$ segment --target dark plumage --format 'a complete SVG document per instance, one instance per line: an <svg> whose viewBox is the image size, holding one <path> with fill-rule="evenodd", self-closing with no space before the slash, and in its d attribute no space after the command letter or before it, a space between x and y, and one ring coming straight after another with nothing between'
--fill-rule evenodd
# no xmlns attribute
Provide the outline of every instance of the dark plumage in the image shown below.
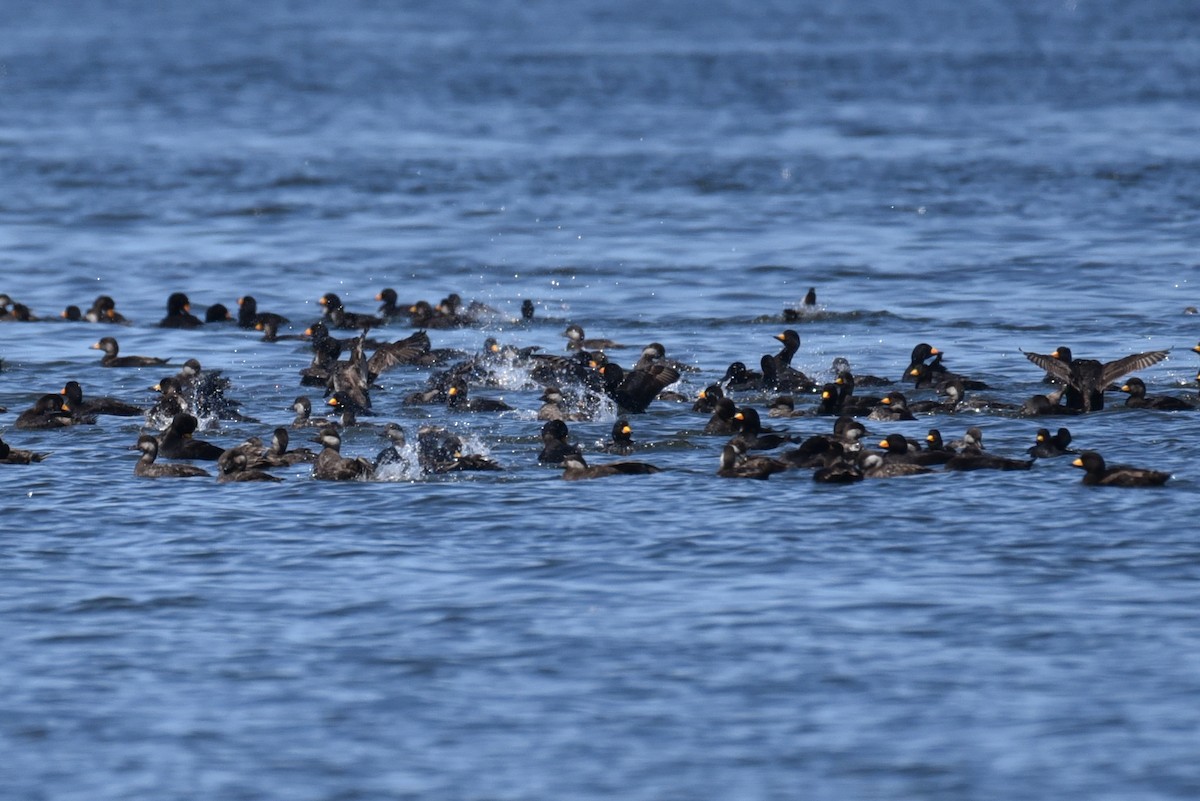
<svg viewBox="0 0 1200 801"><path fill-rule="evenodd" d="M922 450L914 443L909 443L906 437L897 433L892 433L879 443L885 452L884 462L916 464L922 466L941 465L947 463L954 455L951 451L934 449L930 450Z"/></svg>
<svg viewBox="0 0 1200 801"><path fill-rule="evenodd" d="M279 324L271 320L265 320L259 322L254 325L255 329L263 332L263 336L261 341L272 343L280 341L295 340L300 340L304 338L301 334L278 334Z"/></svg>
<svg viewBox="0 0 1200 801"><path fill-rule="evenodd" d="M1104 392L1111 383L1132 372L1142 370L1166 358L1168 350L1154 351L1134 354L1104 363L1091 359L1075 359L1070 349L1066 347L1060 347L1048 355L1025 352L1026 358L1046 371L1049 376L1066 387L1065 404L1068 408L1078 409L1085 412L1104 409Z"/></svg>
<svg viewBox="0 0 1200 801"><path fill-rule="evenodd" d="M205 324L217 323L221 323L233 321L234 319L227 307L224 304L218 303L210 306L206 309L205 320Z"/></svg>
<svg viewBox="0 0 1200 801"><path fill-rule="evenodd" d="M601 446L600 450L604 452L619 455L628 455L634 451L636 447L632 437L632 430L627 419L619 418L614 424L611 431L612 439Z"/></svg>
<svg viewBox="0 0 1200 801"><path fill-rule="evenodd" d="M589 466L582 455L576 454L568 454L562 459L563 472L561 477L565 480L580 480L619 475L643 475L661 472L661 469L648 463L623 461L606 463L601 465Z"/></svg>
<svg viewBox="0 0 1200 801"><path fill-rule="evenodd" d="M115 302L112 297L105 295L99 295L87 312L83 314L83 319L89 322L97 323L124 324L128 322L115 308Z"/></svg>
<svg viewBox="0 0 1200 801"><path fill-rule="evenodd" d="M1164 485L1170 477L1170 473L1120 464L1108 466L1100 454L1093 451L1084 451L1072 464L1085 470L1085 474L1081 482L1086 485L1095 486L1144 487Z"/></svg>
<svg viewBox="0 0 1200 801"><path fill-rule="evenodd" d="M972 426L966 430L962 439L952 441L946 445L949 450L968 453L978 453L984 450L982 430L976 426Z"/></svg>
<svg viewBox="0 0 1200 801"><path fill-rule="evenodd" d="M860 469L864 478L890 478L926 474L933 472L930 468L915 464L898 462L888 462L878 453L867 453L862 457Z"/></svg>
<svg viewBox="0 0 1200 801"><path fill-rule="evenodd" d="M104 337L94 344L90 348L104 351L104 355L99 362L102 367L117 368L159 366L167 364L170 359L137 355L131 356L119 356L119 346L117 340L112 337Z"/></svg>
<svg viewBox="0 0 1200 801"><path fill-rule="evenodd" d="M580 455L581 451L578 446L568 442L569 430L565 422L558 420L549 420L543 426L541 432L543 447L538 457L538 461L545 464L560 464L567 455Z"/></svg>
<svg viewBox="0 0 1200 801"><path fill-rule="evenodd" d="M764 388L764 378L761 372L751 371L742 361L735 361L729 365L719 384L727 391L744 391L759 390Z"/></svg>
<svg viewBox="0 0 1200 801"><path fill-rule="evenodd" d="M949 471L970 471L982 469L990 469L1006 471L1031 469L1034 460L1018 460L982 452L976 453L960 453L945 462L945 469Z"/></svg>
<svg viewBox="0 0 1200 801"><path fill-rule="evenodd" d="M378 310L378 314L386 319L389 318L408 315L408 310L399 303L397 293L394 289L389 287L381 290L374 298L382 303Z"/></svg>
<svg viewBox="0 0 1200 801"><path fill-rule="evenodd" d="M40 397L31 407L20 414L12 426L19 430L48 430L62 428L78 424L94 424L97 418L93 417L73 416L61 396L57 394L47 394Z"/></svg>
<svg viewBox="0 0 1200 801"><path fill-rule="evenodd" d="M50 455L49 453L37 452L21 449L14 449L6 442L0 439L0 464L25 465L42 461Z"/></svg>
<svg viewBox="0 0 1200 801"><path fill-rule="evenodd" d="M227 397L224 392L233 384L230 380L222 375L220 370L205 370L197 359L191 357L183 363L176 378L184 395L187 399L191 408L189 410L200 418L214 418L238 422L257 422L241 414L238 408L241 404Z"/></svg>
<svg viewBox="0 0 1200 801"><path fill-rule="evenodd" d="M237 299L238 308L237 323L239 328L248 329L255 329L262 324L265 328L267 323L272 323L272 330L277 330L279 326L286 325L290 322L287 318L281 315L269 312L259 312L256 299L250 295L245 295Z"/></svg>
<svg viewBox="0 0 1200 801"><path fill-rule="evenodd" d="M185 329L194 329L202 326L203 322L190 312L190 302L186 294L177 291L169 296L167 302L167 315L159 322L159 327Z"/></svg>
<svg viewBox="0 0 1200 801"><path fill-rule="evenodd" d="M418 364L430 353L431 347L430 339L425 331L418 331L409 336L389 343L380 343L373 354L367 361L367 373L373 378L396 366Z"/></svg>
<svg viewBox="0 0 1200 801"><path fill-rule="evenodd" d="M85 399L81 385L77 381L68 381L60 393L64 398L64 402L72 416L110 415L115 416L141 416L146 410L111 397L104 397Z"/></svg>
<svg viewBox="0 0 1200 801"><path fill-rule="evenodd" d="M624 411L636 414L645 412L650 403L664 390L679 379L680 373L675 369L665 365L655 364L643 369L635 369L626 374L618 364L608 363L600 368L606 394Z"/></svg>
<svg viewBox="0 0 1200 801"><path fill-rule="evenodd" d="M218 482L222 483L239 482L280 482L285 479L266 472L260 469L250 466L250 457L246 453L235 451L228 458L218 462Z"/></svg>
<svg viewBox="0 0 1200 801"><path fill-rule="evenodd" d="M311 399L307 396L300 396L296 398L291 407L295 413L295 417L291 425L292 428L301 428L312 427L323 428L329 425L330 421L325 418L311 418L312 408Z"/></svg>
<svg viewBox="0 0 1200 801"><path fill-rule="evenodd" d="M1061 400L1067 389L1064 385L1049 394L1036 394L1023 403L1017 413L1022 417L1062 415L1074 415L1081 414L1083 410L1069 408L1061 404Z"/></svg>
<svg viewBox="0 0 1200 801"><path fill-rule="evenodd" d="M790 366L794 356L800 347L801 341L800 335L793 329L787 329L773 337L782 343L782 349L774 358L775 363L781 368Z"/></svg>
<svg viewBox="0 0 1200 801"><path fill-rule="evenodd" d="M585 337L584 329L575 323L565 328L563 335L568 339L567 350L597 350L620 349L627 347L610 339L598 338L589 339Z"/></svg>
<svg viewBox="0 0 1200 801"><path fill-rule="evenodd" d="M822 393L822 401L818 411L823 414L852 415L856 416L868 414L882 402L883 398L878 396L863 396L855 395L857 380L850 370L842 370L836 377L833 383L836 392L834 397L826 399L824 387Z"/></svg>
<svg viewBox="0 0 1200 801"><path fill-rule="evenodd" d="M341 438L335 427L325 427L312 439L324 446L314 461L311 474L313 479L334 481L365 480L374 476L374 465L362 457L352 458L344 457L340 454Z"/></svg>
<svg viewBox="0 0 1200 801"><path fill-rule="evenodd" d="M1144 382L1140 378L1134 377L1129 379L1120 387L1120 391L1127 393L1129 397L1124 405L1131 408L1146 408L1164 411L1189 411L1196 410L1197 406L1181 398L1170 396L1147 396Z"/></svg>
<svg viewBox="0 0 1200 801"><path fill-rule="evenodd" d="M448 390L447 408L454 411L481 412L497 412L512 411L513 407L501 400L489 398L471 398L468 394L468 384L464 381L456 381Z"/></svg>
<svg viewBox="0 0 1200 801"><path fill-rule="evenodd" d="M133 471L135 476L149 478L180 477L211 477L210 473L203 469L192 465L176 464L160 464L155 461L159 453L159 442L151 435L141 435L132 449L140 450L142 455L135 464Z"/></svg>
<svg viewBox="0 0 1200 801"><path fill-rule="evenodd" d="M377 454L374 464L374 477L379 478L411 477L414 465L407 442L407 437L403 428L395 422L388 422L380 434L388 440L388 445Z"/></svg>
<svg viewBox="0 0 1200 801"><path fill-rule="evenodd" d="M159 452L163 457L172 459L217 460L224 453L224 449L206 441L197 439L193 436L198 427L197 417L187 413L180 413L175 416L159 438L158 445Z"/></svg>
<svg viewBox="0 0 1200 801"><path fill-rule="evenodd" d="M366 329L383 324L383 320L372 315L350 312L346 310L339 296L334 293L327 293L317 300L323 308L324 318L330 328L339 329L351 329L355 330Z"/></svg>
<svg viewBox="0 0 1200 801"><path fill-rule="evenodd" d="M1036 431L1035 444L1026 451L1034 458L1051 458L1075 452L1069 448L1072 438L1070 431L1066 427L1061 427L1052 436L1048 429L1042 428Z"/></svg>
<svg viewBox="0 0 1200 801"><path fill-rule="evenodd" d="M889 379L869 374L854 373L857 385L861 387L876 387L892 385L894 382ZM831 366L831 373L835 377L843 372L852 372L852 368L848 359L843 356L837 356L832 359Z"/></svg>
<svg viewBox="0 0 1200 801"><path fill-rule="evenodd" d="M271 467L292 466L303 463L309 463L315 460L316 454L308 448L297 448L289 451L289 435L287 429L282 427L277 427L273 432L270 446L265 450L258 461L250 463L250 467Z"/></svg>
<svg viewBox="0 0 1200 801"><path fill-rule="evenodd" d="M906 397L897 390L889 393L880 400L880 404L874 407L868 415L868 419L876 421L883 421L890 422L915 420L915 418L908 406Z"/></svg>
<svg viewBox="0 0 1200 801"><path fill-rule="evenodd" d="M146 413L147 423L155 427L165 428L177 414L185 412L193 412L192 402L183 391L182 384L176 376L168 376L150 388L154 391L161 393L160 397Z"/></svg>
<svg viewBox="0 0 1200 801"><path fill-rule="evenodd" d="M748 456L734 444L728 444L723 447L720 459L720 466L716 472L717 476L724 478L743 478L765 480L773 474L786 471L789 467L787 463L778 459L761 456Z"/></svg>
<svg viewBox="0 0 1200 801"><path fill-rule="evenodd" d="M814 471L813 478L815 483L838 484L846 484L862 481L864 477L862 470L852 458L848 457L837 443L831 443L830 450L822 466Z"/></svg>
<svg viewBox="0 0 1200 801"><path fill-rule="evenodd" d="M719 384L711 384L699 392L692 408L693 412L706 413L710 414L714 411L719 400L724 397L724 392Z"/></svg>
<svg viewBox="0 0 1200 801"><path fill-rule="evenodd" d="M774 398L768 405L767 417L778 418L805 416L805 411L795 409L795 402L793 397L788 395L784 395Z"/></svg>
<svg viewBox="0 0 1200 801"><path fill-rule="evenodd" d="M731 441L737 447L747 450L770 450L778 447L793 440L790 434L782 434L765 431L762 426L760 414L754 408L744 407L737 412L734 417L740 422L740 428Z"/></svg>

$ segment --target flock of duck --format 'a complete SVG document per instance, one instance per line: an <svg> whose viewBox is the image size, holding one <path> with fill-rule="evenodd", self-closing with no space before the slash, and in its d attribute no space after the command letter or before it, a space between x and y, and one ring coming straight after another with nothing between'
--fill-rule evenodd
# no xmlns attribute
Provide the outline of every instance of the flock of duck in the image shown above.
<svg viewBox="0 0 1200 801"><path fill-rule="evenodd" d="M223 324L260 332L265 343L302 339L312 351L311 363L299 372L297 384L319 391L330 416L315 415L309 394L297 396L291 425L238 444L225 448L195 435L220 420L253 423L226 394L231 380L191 359L154 386L160 397L149 409L111 397L89 398L77 380L42 396L11 423L14 430L52 430L95 424L100 416L142 417L146 426L130 448L139 452L133 475L148 478L212 477L213 473L195 462L212 463L218 482L282 481L271 469L310 463L312 478L320 480L384 480L504 468L486 455L472 452L452 429L435 423L420 426L414 442L396 421L377 427L386 444L373 458L342 455L342 431L378 414L371 398L383 373L404 365L425 379L402 398L402 404L444 409L445 416L514 412L504 400L477 396L475 389L500 385L500 376L518 372L543 389L537 411L542 446L536 461L559 467L565 480L660 473L660 466L623 458L590 465L567 425L617 412L610 440L593 451L626 457L636 450L629 419L656 404L690 404L695 414L708 416L702 434L722 438L717 477L763 479L787 471L808 470L815 482L844 483L945 471L1028 470L1037 460L1071 456L1084 484L1131 487L1163 485L1171 475L1159 470L1107 463L1095 450L1073 451L1069 428L1039 428L1025 458L1008 458L986 450L982 429L972 425L960 440L944 442L940 430L931 428L922 444L891 432L870 448L866 422L888 423L968 410L989 411L1025 417L1065 417L1103 410L1107 391L1127 393L1126 406L1167 411L1200 411L1200 397L1152 396L1139 378L1127 376L1165 359L1167 350L1138 353L1106 362L1076 358L1066 346L1047 354L1024 354L1045 373L1046 391L1018 406L973 397L986 383L950 371L937 347L919 342L900 381L854 374L845 359L834 359L832 381L820 382L792 366L801 338L792 327L779 333L780 351L761 355L757 371L737 361L693 399L672 390L684 374L697 368L668 359L664 345L650 342L628 368L608 356L626 347L607 339L588 338L580 325L567 326L563 354L502 344L489 336L478 353L432 348L427 330L488 327L508 319L484 303L465 304L456 293L438 302L400 303L396 291L386 288L375 297L382 304L375 313L350 312L335 293L319 298L323 314L300 334L290 333L288 318L259 310L253 296L240 297L236 316L221 303L208 307L204 320L193 314L186 294L171 293L159 328L190 329ZM65 321L102 326L129 325L111 297L101 294L86 311L70 305L60 315ZM117 336L105 335L91 347L103 352L99 368L167 368L167 358L121 354ZM768 418L823 417L833 422L828 432L803 438L766 427L755 402L762 402ZM0 323L34 323L39 319L28 307L0 293ZM0 438L0 464L35 464L49 454L14 447ZM783 322L801 321L817 303L812 289L799 307L784 309ZM291 435L300 431L320 448L289 448ZM395 340L378 334L399 324L417 329ZM911 400L903 390L910 386L935 393L933 399ZM533 320L536 307L527 299L520 308L523 321ZM887 387L881 396L860 395L859 388Z"/></svg>

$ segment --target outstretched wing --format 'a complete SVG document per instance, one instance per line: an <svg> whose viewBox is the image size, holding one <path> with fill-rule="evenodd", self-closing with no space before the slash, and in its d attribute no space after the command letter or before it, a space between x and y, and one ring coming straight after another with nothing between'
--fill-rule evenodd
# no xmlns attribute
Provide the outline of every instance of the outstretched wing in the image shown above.
<svg viewBox="0 0 1200 801"><path fill-rule="evenodd" d="M367 363L367 370L370 376L375 377L387 370L398 365L410 364L430 351L430 341L428 336L423 330L417 332L406 338L392 343L385 344L378 348Z"/></svg>
<svg viewBox="0 0 1200 801"><path fill-rule="evenodd" d="M1027 359L1044 370L1053 378L1063 384L1069 384L1071 380L1070 365L1052 356L1048 355L1021 351Z"/></svg>
<svg viewBox="0 0 1200 801"><path fill-rule="evenodd" d="M1153 351L1130 355L1104 364L1102 370L1102 387L1132 372L1140 371L1161 361L1167 356L1169 349L1167 350Z"/></svg>

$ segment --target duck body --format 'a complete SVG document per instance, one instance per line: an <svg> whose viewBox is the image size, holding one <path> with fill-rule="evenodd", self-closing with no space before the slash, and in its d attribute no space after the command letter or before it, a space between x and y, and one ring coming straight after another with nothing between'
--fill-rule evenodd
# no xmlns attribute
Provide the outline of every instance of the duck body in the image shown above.
<svg viewBox="0 0 1200 801"><path fill-rule="evenodd" d="M101 358L100 365L107 368L125 368L155 366L160 366L168 363L170 359L137 355L129 356L119 356L119 345L116 339L112 337L104 337L92 345L91 349L103 350L105 355Z"/></svg>
<svg viewBox="0 0 1200 801"><path fill-rule="evenodd" d="M582 455L573 454L565 457L562 462L563 469L562 478L569 481L582 480L621 475L645 475L662 472L660 468L644 462L621 461L592 466L588 465Z"/></svg>
<svg viewBox="0 0 1200 801"><path fill-rule="evenodd" d="M1082 484L1090 486L1146 487L1161 486L1170 479L1170 473L1120 464L1108 465L1100 454L1094 451L1084 451L1072 464L1085 470Z"/></svg>

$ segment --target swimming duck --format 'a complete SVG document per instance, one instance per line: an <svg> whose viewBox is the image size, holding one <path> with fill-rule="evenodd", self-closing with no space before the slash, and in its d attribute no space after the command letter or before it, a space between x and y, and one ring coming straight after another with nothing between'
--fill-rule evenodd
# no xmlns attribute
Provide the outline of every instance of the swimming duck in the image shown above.
<svg viewBox="0 0 1200 801"><path fill-rule="evenodd" d="M305 428L310 427L323 428L329 425L331 421L325 418L312 418L312 406L311 399L307 396L297 396L290 408L296 413L291 425L292 428Z"/></svg>
<svg viewBox="0 0 1200 801"><path fill-rule="evenodd" d="M159 366L167 364L170 359L144 356L119 356L119 346L117 340L112 337L104 337L94 344L90 348L104 351L104 355L99 362L101 366L111 368L121 368Z"/></svg>
<svg viewBox="0 0 1200 801"><path fill-rule="evenodd" d="M374 298L382 303L377 312L377 314L385 319L408 315L407 308L401 306L398 301L398 293L391 287L382 289Z"/></svg>
<svg viewBox="0 0 1200 801"><path fill-rule="evenodd" d="M167 299L167 315L158 323L161 328L194 329L202 326L203 322L190 312L191 306L187 295L181 292L174 292Z"/></svg>
<svg viewBox="0 0 1200 801"><path fill-rule="evenodd" d="M771 450L794 440L790 434L781 434L766 431L763 427L759 413L751 407L743 407L734 415L734 419L740 422L739 431L733 435L731 440L732 444L747 451L754 450Z"/></svg>
<svg viewBox="0 0 1200 801"><path fill-rule="evenodd" d="M0 439L0 464L25 465L42 461L51 454L47 452L38 452L22 449L14 449L6 442Z"/></svg>
<svg viewBox="0 0 1200 801"><path fill-rule="evenodd" d="M256 329L260 324L265 327L267 323L271 323L273 330L277 331L278 327L286 325L290 322L287 318L281 315L269 312L259 312L256 297L249 295L245 295L237 299L238 311L237 321L239 329Z"/></svg>
<svg viewBox="0 0 1200 801"><path fill-rule="evenodd" d="M365 480L374 476L374 464L361 457L351 458L342 456L340 452L341 437L336 428L331 426L323 428L313 439L324 447L314 460L311 474L313 479L333 481Z"/></svg>
<svg viewBox="0 0 1200 801"><path fill-rule="evenodd" d="M900 462L888 462L878 453L869 452L861 457L860 464L862 475L866 478L891 478L927 474L933 472L930 468L915 464Z"/></svg>
<svg viewBox="0 0 1200 801"><path fill-rule="evenodd" d="M662 472L660 468L644 462L619 461L593 466L589 466L583 456L579 454L567 454L562 461L563 472L561 477L565 480L582 480L619 475L644 475Z"/></svg>
<svg viewBox="0 0 1200 801"><path fill-rule="evenodd" d="M780 418L806 416L806 411L795 409L795 402L793 397L789 395L782 395L776 397L769 402L767 409L767 416L773 418Z"/></svg>
<svg viewBox="0 0 1200 801"><path fill-rule="evenodd" d="M724 478L740 478L766 480L773 474L786 471L789 467L788 463L781 460L763 456L748 456L734 443L724 445L720 458L720 466L716 472L717 476Z"/></svg>
<svg viewBox="0 0 1200 801"><path fill-rule="evenodd" d="M219 465L217 480L219 483L242 482L269 482L276 483L284 481L282 477L276 476L257 468L249 466L249 458L245 453L235 452L229 459Z"/></svg>
<svg viewBox="0 0 1200 801"><path fill-rule="evenodd" d="M305 338L299 334L278 334L279 325L273 321L269 320L265 320L254 324L255 330L262 331L263 335L261 341L271 343L282 341L295 340L301 340Z"/></svg>
<svg viewBox="0 0 1200 801"><path fill-rule="evenodd" d="M1075 452L1069 448L1072 438L1070 431L1064 427L1060 427L1055 434L1051 434L1048 429L1042 428L1038 429L1036 433L1035 444L1026 451L1035 458L1051 458Z"/></svg>
<svg viewBox="0 0 1200 801"><path fill-rule="evenodd" d="M85 399L81 385L76 381L72 380L67 382L60 393L64 398L64 403L72 415L85 417L99 415L124 416L142 416L146 410L111 397L104 397Z"/></svg>
<svg viewBox="0 0 1200 801"><path fill-rule="evenodd" d="M694 412L711 414L715 410L717 402L724 397L724 392L719 384L711 384L699 392L692 408Z"/></svg>
<svg viewBox="0 0 1200 801"><path fill-rule="evenodd" d="M224 304L218 303L209 306L206 310L204 323L208 324L230 322L235 321L228 308Z"/></svg>
<svg viewBox="0 0 1200 801"><path fill-rule="evenodd" d="M906 398L903 393L896 391L891 391L881 399L879 405L875 406L867 416L869 420L890 422L916 420L908 406Z"/></svg>
<svg viewBox="0 0 1200 801"><path fill-rule="evenodd" d="M94 323L127 324L128 320L115 309L115 300L109 295L99 295L88 310L83 315L84 320Z"/></svg>
<svg viewBox="0 0 1200 801"><path fill-rule="evenodd" d="M932 449L922 450L915 443L911 443L901 433L891 433L878 444L885 450L884 462L917 464L923 466L939 465L946 464L955 454L947 450Z"/></svg>
<svg viewBox="0 0 1200 801"><path fill-rule="evenodd" d="M448 408L454 411L481 412L499 412L512 411L513 407L501 400L489 398L469 398L467 382L460 380L452 384L447 393L448 397L447 402Z"/></svg>
<svg viewBox="0 0 1200 801"><path fill-rule="evenodd" d="M173 459L210 460L214 461L220 458L225 449L203 440L195 439L193 435L198 427L197 417L188 413L180 413L175 416L158 439L158 451L163 457Z"/></svg>
<svg viewBox="0 0 1200 801"><path fill-rule="evenodd" d="M868 374L854 373L857 386L862 387L872 387L891 386L894 382L886 378ZM843 356L838 356L833 358L831 365L831 373L835 378L844 371L847 372L854 372L848 359Z"/></svg>
<svg viewBox="0 0 1200 801"><path fill-rule="evenodd" d="M619 418L613 425L611 432L611 439L607 442L600 446L599 450L608 453L619 455L630 455L636 447L632 437L632 430L626 418Z"/></svg>
<svg viewBox="0 0 1200 801"><path fill-rule="evenodd" d="M183 477L211 477L210 473L203 469L192 465L178 464L160 464L155 461L159 453L159 442L151 435L141 435L136 444L131 448L141 451L141 455L135 464L133 471L135 476L147 478Z"/></svg>
<svg viewBox="0 0 1200 801"><path fill-rule="evenodd" d="M28 409L22 412L14 422L13 427L19 430L53 430L79 424L95 424L97 419L93 416L74 416L59 394L47 394L42 396Z"/></svg>
<svg viewBox="0 0 1200 801"><path fill-rule="evenodd" d="M599 338L587 339L584 330L579 324L571 324L564 330L563 335L568 339L567 350L597 350L620 349L627 347L610 339Z"/></svg>
<svg viewBox="0 0 1200 801"><path fill-rule="evenodd" d="M1100 454L1094 451L1084 451L1072 464L1085 470L1085 474L1082 480L1083 485L1096 486L1141 487L1160 486L1166 483L1171 474L1166 472L1118 464L1109 466Z"/></svg>
<svg viewBox="0 0 1200 801"><path fill-rule="evenodd" d="M761 372L751 371L742 361L735 361L730 364L719 383L726 391L749 391L765 389L764 378Z"/></svg>
<svg viewBox="0 0 1200 801"><path fill-rule="evenodd" d="M1146 408L1164 411L1191 411L1196 410L1197 406L1183 399L1171 396L1147 396L1145 384L1140 378L1131 377L1120 387L1120 391L1127 393L1129 397L1124 406L1132 408Z"/></svg>
<svg viewBox="0 0 1200 801"><path fill-rule="evenodd" d="M350 312L346 310L340 298L337 294L331 292L325 294L318 299L318 303L323 307L323 317L329 327L335 329L368 329L382 324L386 322L380 318L367 314Z"/></svg>
<svg viewBox="0 0 1200 801"><path fill-rule="evenodd" d="M569 430L565 422L561 420L550 420L544 424L541 431L542 449L538 456L538 462L545 464L560 464L567 455L579 455L581 452L578 446L568 442Z"/></svg>

